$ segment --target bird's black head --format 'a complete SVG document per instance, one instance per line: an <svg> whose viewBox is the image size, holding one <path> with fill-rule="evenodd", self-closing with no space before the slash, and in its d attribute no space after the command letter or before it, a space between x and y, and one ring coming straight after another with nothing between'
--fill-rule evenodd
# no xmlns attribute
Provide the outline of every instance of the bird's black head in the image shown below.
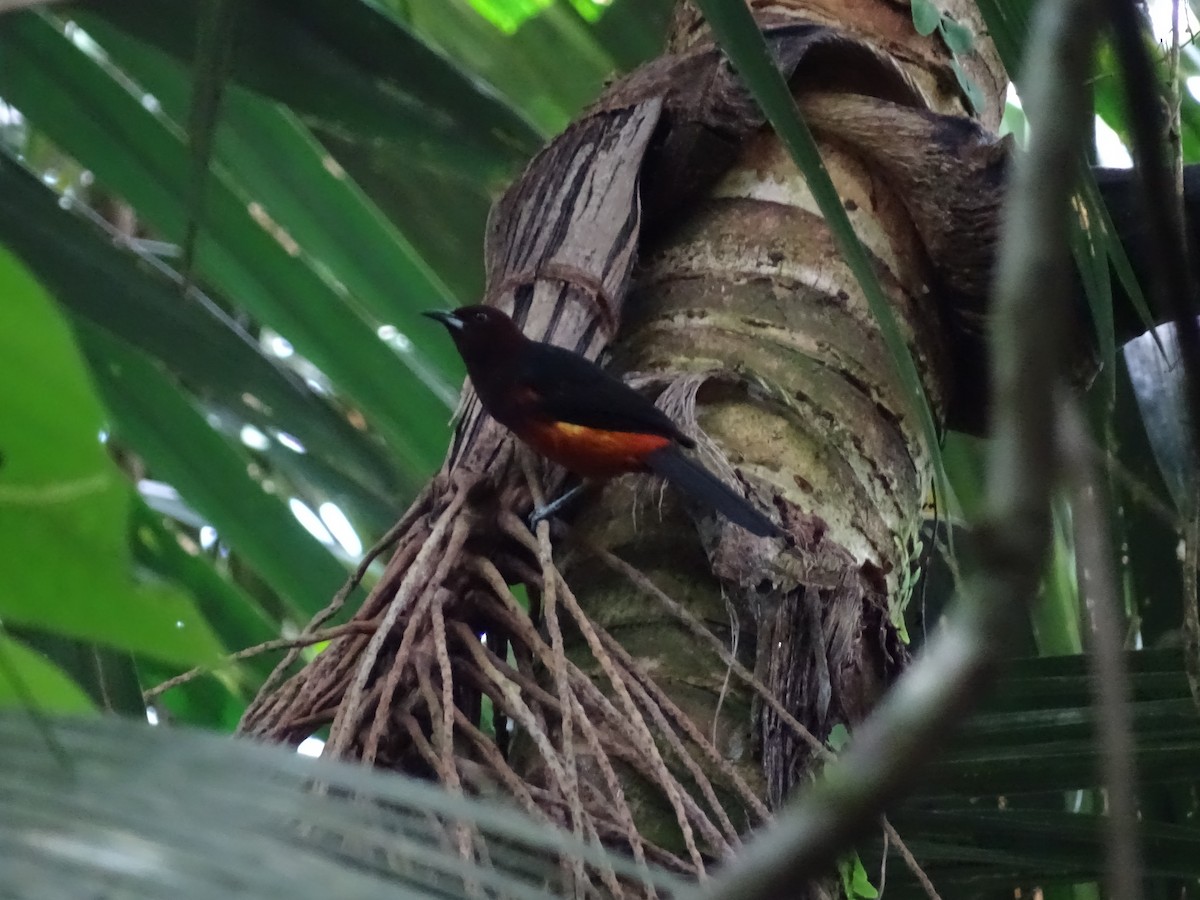
<svg viewBox="0 0 1200 900"><path fill-rule="evenodd" d="M479 368L503 361L525 338L510 317L498 309L488 306L476 305L463 307L450 311L427 311L424 315L442 323L447 329L472 374Z"/></svg>

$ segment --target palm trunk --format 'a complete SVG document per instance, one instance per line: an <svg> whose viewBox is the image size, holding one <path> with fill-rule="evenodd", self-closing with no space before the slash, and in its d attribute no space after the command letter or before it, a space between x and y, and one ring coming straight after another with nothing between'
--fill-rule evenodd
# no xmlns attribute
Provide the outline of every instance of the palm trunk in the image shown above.
<svg viewBox="0 0 1200 900"><path fill-rule="evenodd" d="M839 723L851 725L868 711L905 660L901 618L916 572L921 507L931 483L930 458L875 321L796 168L773 134L762 133L748 139L735 163L701 200L644 247L616 350L619 367L678 379L675 413L712 440L713 463L729 462L760 499L781 509L801 552L791 556L732 528L722 531L699 509L702 557L684 511L645 482L614 486L577 524L587 539L635 565L722 638L795 719L821 740ZM853 222L869 251L937 413L943 418L955 386L946 315L929 287L938 281L920 231L909 208L937 200L904 196L921 172L920 157L930 158L926 128L898 129L895 111L874 109L831 76L842 64L862 79L864 59L873 62L875 81L852 88L892 99L925 84L933 109L961 112L961 96L943 90L947 57L917 37L890 4L875 4L879 19L848 22L865 41L836 48L792 75L823 138L822 154ZM589 615L622 640L638 662L704 732L716 734L718 749L774 809L812 771L813 751L791 725L673 616L631 591L626 577L584 555L566 571ZM753 821L754 813L719 773L710 773L734 820ZM676 20L675 47L706 40L693 12L682 8ZM776 24L828 4L761 3ZM910 174L887 171L887 152ZM669 821L673 811L660 797L656 813ZM906 47L896 47L895 33L908 30ZM994 114L1002 101L994 91L988 102ZM976 196L994 210L995 194Z"/></svg>
<svg viewBox="0 0 1200 900"><path fill-rule="evenodd" d="M931 483L930 456L873 316L797 171L687 3L680 4L669 55L622 80L544 151L495 208L489 228L487 301L511 312L528 333L596 357L612 342L615 366L661 392L660 403L701 442L701 457L782 520L794 546L750 536L643 478L620 479L580 510L568 541L537 544L515 517L529 505L528 469L504 432L482 415L470 392L444 472L411 511L387 575L357 616L375 632L343 638L279 690L260 697L245 717L248 730L295 741L332 718L332 752L437 777L453 789L505 789L533 813L694 875L738 848L741 834L763 822L814 769L815 743L865 715L906 660L900 618L914 580L921 506ZM968 119L946 46L914 32L908 10L885 0L857 2L754 2L775 54L821 136L825 162L879 276L939 421L956 408L970 412L978 361L958 349L982 310L1003 149ZM1003 77L993 54L984 47L962 65L986 96L984 126L998 124ZM504 582L529 585L543 613L539 631L516 608ZM612 873L575 871L575 890L622 890ZM496 708L497 744L478 730L484 696ZM697 622L735 651L739 667L698 634ZM562 473L547 472L543 488L555 488Z"/></svg>

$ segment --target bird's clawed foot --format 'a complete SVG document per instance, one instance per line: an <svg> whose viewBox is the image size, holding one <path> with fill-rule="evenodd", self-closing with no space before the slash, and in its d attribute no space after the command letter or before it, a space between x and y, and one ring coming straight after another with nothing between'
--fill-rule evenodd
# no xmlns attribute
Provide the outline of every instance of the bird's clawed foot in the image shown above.
<svg viewBox="0 0 1200 900"><path fill-rule="evenodd" d="M586 485L582 483L569 490L553 501L535 509L529 516L528 521L530 530L536 532L538 523L551 517L581 493Z"/></svg>

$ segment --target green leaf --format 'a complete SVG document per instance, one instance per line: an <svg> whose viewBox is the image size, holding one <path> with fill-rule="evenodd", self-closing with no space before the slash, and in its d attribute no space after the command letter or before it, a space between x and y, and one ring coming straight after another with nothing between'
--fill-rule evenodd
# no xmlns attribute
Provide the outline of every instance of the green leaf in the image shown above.
<svg viewBox="0 0 1200 900"><path fill-rule="evenodd" d="M1112 294L1108 270L1110 264L1141 322L1151 330L1154 320L1130 264L1125 248L1117 238L1113 224L1087 160L1081 157L1080 192L1084 206L1085 236L1079 232L1080 224L1073 221L1073 248L1096 329L1101 358L1109 373L1105 375L1106 389L1111 393L1116 351ZM980 0L978 5L989 35L993 40L1007 71L1015 80L1021 71L1022 53L1028 31L1032 0ZM1115 106L1115 84L1111 84L1112 79L1100 79L1093 94L1097 111L1102 114Z"/></svg>
<svg viewBox="0 0 1200 900"><path fill-rule="evenodd" d="M86 693L98 710L141 718L145 715L146 706L134 656L127 651L112 649L101 644L66 637L62 635L25 628L12 628L12 636L33 651L49 660Z"/></svg>
<svg viewBox="0 0 1200 900"><path fill-rule="evenodd" d="M468 0L469 6L496 28L508 34L516 32L521 25L553 4L554 0Z"/></svg>
<svg viewBox="0 0 1200 900"><path fill-rule="evenodd" d="M938 808L910 817L897 814L894 823L907 835L928 835L934 842L933 846L926 845L923 836L909 846L923 863L976 863L978 875L994 874L1015 865L1020 867L1009 880L1037 880L1088 881L1102 876L1104 817L1098 816L1086 825L1092 833L1082 849L1078 846L1082 841L1068 837L1065 819L1087 815L1089 810L1051 810L1046 794L1035 797L1007 797L1000 801L1011 808L1028 804L1029 808L1037 810L1030 823L1009 823L1009 840L1002 842L990 836L973 837L969 825L957 824L947 829L952 834L938 834L937 817L956 811L941 801ZM1141 841L1153 847L1144 860L1149 876L1176 877L1186 874L1185 863L1189 855L1194 859L1200 844L1200 833L1195 828L1181 829L1165 821L1154 822L1143 816L1138 828ZM994 810L996 797L974 804L981 819ZM1179 781L1161 786L1165 792L1186 792L1190 788ZM938 868L930 869L934 881L941 885ZM1171 838L1175 846L1157 841ZM1145 804L1147 795L1144 789L1140 800ZM1057 805L1062 806L1061 795L1057 795Z"/></svg>
<svg viewBox="0 0 1200 900"><path fill-rule="evenodd" d="M850 900L854 898L864 898L864 900L873 900L879 896L879 892L871 882L858 854L854 853L849 858L844 858L838 863L838 867L845 895Z"/></svg>
<svg viewBox="0 0 1200 900"><path fill-rule="evenodd" d="M969 102L972 109L977 113L981 112L986 106L986 100L981 89L963 68L956 56L952 61L952 67L959 85Z"/></svg>
<svg viewBox="0 0 1200 900"><path fill-rule="evenodd" d="M1092 704L1091 674L1084 654L1014 661L984 704L955 735L939 767L936 784L926 785L889 816L944 896L967 896L991 886L1010 889L1014 883L1059 884L1089 881L1102 876L1105 818L1062 809L1062 790L1097 787L1100 774L1096 734L1101 718ZM1141 812L1138 827L1145 869L1150 877L1196 877L1200 856L1200 828L1194 827L1194 774L1200 766L1200 724L1178 651L1139 651L1125 655L1130 681ZM896 858L889 870L888 891L898 888L901 896L924 896L899 865ZM1162 794L1179 799L1178 827L1162 821Z"/></svg>
<svg viewBox="0 0 1200 900"><path fill-rule="evenodd" d="M258 203L267 217L295 241L299 252L345 291L348 301L362 306L371 318L410 336L424 333L421 309L461 305L400 232L384 216L297 119L282 108L236 86L226 91L222 127L214 138L215 159L232 183ZM180 123L187 110L188 86L187 72L167 56L133 40L101 20L84 19L90 33L117 64L159 102L165 115ZM443 342L426 342L408 352L420 365L431 388L452 405L464 373L457 353Z"/></svg>
<svg viewBox="0 0 1200 900"><path fill-rule="evenodd" d="M1072 228L1071 239L1072 251L1091 313L1101 365L1100 387L1105 397L1112 398L1114 390L1116 351L1115 324L1107 242L1101 225L1084 228L1075 223Z"/></svg>
<svg viewBox="0 0 1200 900"><path fill-rule="evenodd" d="M982 808L959 810L920 811L905 807L891 816L894 825L908 840L910 850L927 867L933 882L949 896L964 896L962 892L949 895L950 879L959 880L970 872L979 880L1000 877L1007 880L1010 890L1013 883L1050 880L1055 882L1086 881L1104 875L1106 816L1051 810L1006 810ZM1147 822L1138 823L1142 861L1148 875L1161 877L1200 878L1200 829ZM952 862L971 869L953 868L947 876L938 871ZM894 868L889 867L888 892L892 888Z"/></svg>
<svg viewBox="0 0 1200 900"><path fill-rule="evenodd" d="M942 19L942 14L932 0L912 0L911 7L913 25L918 33L924 36L930 35L940 26Z"/></svg>
<svg viewBox="0 0 1200 900"><path fill-rule="evenodd" d="M281 631L277 623L239 587L219 575L197 545L186 536L174 530L141 501L134 505L132 537L135 559L160 578L188 594L227 648L238 650L278 637ZM260 660L256 665L265 674L271 668ZM255 661L251 660L245 665L256 666Z"/></svg>
<svg viewBox="0 0 1200 900"><path fill-rule="evenodd" d="M158 260L134 249L113 232L102 230L103 221L79 202L65 202L24 168L0 152L0 242L8 245L71 313L101 327L169 366L211 410L223 411L266 432L284 431L376 496L400 498L403 494L381 449L259 348L257 342L208 298L194 289L182 295L179 276Z"/></svg>
<svg viewBox="0 0 1200 900"><path fill-rule="evenodd" d="M482 296L485 289L484 262L480 248L484 242L488 214L495 193L479 183L415 167L405 149L389 143L359 140L351 136L319 133L322 145L355 184L363 190L393 223L398 223L418 254L447 286L453 296L466 300ZM420 228L410 229L413 222L420 222Z"/></svg>
<svg viewBox="0 0 1200 900"><path fill-rule="evenodd" d="M193 607L177 594L134 584L127 538L130 490L105 452L100 435L106 427L105 416L69 332L49 297L9 252L0 250L0 382L0 421L8 425L0 439L0 544L5 550L0 556L0 620L102 643L185 665L211 661L223 650Z"/></svg>
<svg viewBox="0 0 1200 900"><path fill-rule="evenodd" d="M1080 185L1086 207L1088 231L1101 237L1100 243L1105 249L1113 271L1133 308L1133 312L1146 331L1153 329L1156 322L1132 266L1124 245L1116 239L1116 227L1106 206L1094 173L1088 169ZM1119 85L1114 78L1100 76L1094 83L1093 100L1097 115L1114 129L1121 129L1123 120L1123 99L1120 95ZM1138 201L1130 197L1123 229L1140 231L1140 222L1135 221L1141 213ZM1102 359L1107 360L1107 351L1101 334ZM1129 218L1133 218L1138 228L1130 229ZM1135 241L1131 249L1136 253L1140 250Z"/></svg>
<svg viewBox="0 0 1200 900"><path fill-rule="evenodd" d="M172 688L153 697L152 705L160 724L191 725L226 734L235 733L248 702L252 698L256 685L247 684L245 688L230 675L231 668L223 667L212 672ZM181 673L181 669L165 667L148 662L138 664L138 672L147 688L155 686Z"/></svg>
<svg viewBox="0 0 1200 900"><path fill-rule="evenodd" d="M374 323L370 323L303 259L288 252L288 237L255 217L252 197L243 196L221 177L214 177L209 187L207 223L197 250L197 273L218 286L241 307L282 334L365 411L396 454L417 474L429 474L441 460L448 432L443 424L449 407L423 384L409 357L392 352L377 336ZM6 64L0 68L0 94L122 195L169 239L180 241L186 221L188 153L179 133L169 128L95 60L84 54L44 19L30 12L0 18L0 48Z"/></svg>
<svg viewBox="0 0 1200 900"><path fill-rule="evenodd" d="M1010 77L1022 71L1023 54L1034 0L978 0L977 6L984 21L987 34L993 42Z"/></svg>
<svg viewBox="0 0 1200 900"><path fill-rule="evenodd" d="M973 714L950 742L936 775L936 782L919 791L923 800L989 796L1013 797L1034 793L1098 787L1100 751L1094 739L1099 717L1093 705L1091 678L1084 654L1018 660L1012 663L981 710ZM1125 661L1130 677L1136 756L1140 781L1146 786L1191 779L1200 767L1200 724L1178 651L1140 651L1127 654Z"/></svg>
<svg viewBox="0 0 1200 900"><path fill-rule="evenodd" d="M945 510L942 498L938 498L944 518L957 518L975 522L984 511L985 459L987 445L985 440L956 432L948 432L942 450L948 478L953 489L956 507Z"/></svg>
<svg viewBox="0 0 1200 900"><path fill-rule="evenodd" d="M840 753L850 741L851 737L849 732L845 725L839 722L833 726L827 739L828 744L834 753Z"/></svg>
<svg viewBox="0 0 1200 900"><path fill-rule="evenodd" d="M57 666L44 656L5 634L0 633L0 711L23 708L30 702L40 711L65 714L80 714L93 712L95 708L87 693Z"/></svg>
<svg viewBox="0 0 1200 900"><path fill-rule="evenodd" d="M942 17L940 24L941 34L948 48L956 55L965 55L974 51L974 35L970 28L948 17Z"/></svg>
<svg viewBox="0 0 1200 900"><path fill-rule="evenodd" d="M1055 502L1053 510L1053 542L1046 572L1043 577L1040 593L1031 611L1031 619L1038 653L1047 656L1058 656L1082 652L1079 593L1076 578L1074 548L1070 514L1063 502Z"/></svg>
<svg viewBox="0 0 1200 900"><path fill-rule="evenodd" d="M614 0L604 8L603 15L588 28L588 32L621 70L626 71L660 54L665 44L675 4L673 0ZM595 4L595 0L578 0Z"/></svg>
<svg viewBox="0 0 1200 900"><path fill-rule="evenodd" d="M79 330L81 344L90 361L101 392L112 412L115 434L135 448L157 476L174 486L238 553L252 565L301 620L324 607L348 575L328 550L301 526L280 498L270 495L247 475L247 458L213 431L162 372L141 354L91 326Z"/></svg>
<svg viewBox="0 0 1200 900"><path fill-rule="evenodd" d="M645 21L663 8L664 0L616 0L598 25L588 26L571 10L564 9L564 0L547 3L535 0L546 8L511 33L503 33L463 4L447 4L439 0L408 0L403 4L375 5L427 43L440 48L499 93L509 105L518 110L547 136L561 131L582 107L595 98L614 71L658 54L661 49L663 17ZM633 21L607 41L597 39L613 18L624 14Z"/></svg>
<svg viewBox="0 0 1200 900"><path fill-rule="evenodd" d="M1006 103L1005 109L998 135L1002 137L1008 134L1012 134L1017 147L1022 150L1026 148L1028 141L1028 124L1023 109L1014 103Z"/></svg>
<svg viewBox="0 0 1200 900"><path fill-rule="evenodd" d="M497 183L510 175L519 162L535 152L542 139L529 123L456 65L403 28L376 3L315 0L300 4L244 0L230 73L237 82L292 107L306 122L337 133L353 132L402 144L420 163ZM154 0L125 0L118 4L90 5L89 9L140 40L158 46L183 62L191 59L200 5L194 0L181 0L167 8Z"/></svg>
<svg viewBox="0 0 1200 900"><path fill-rule="evenodd" d="M193 70L193 81L187 131L191 163L188 218L183 245L183 262L181 267L186 281L190 281L196 243L204 213L204 200L214 139L218 126L221 102L227 78L235 32L239 0L202 0L203 6L199 26Z"/></svg>

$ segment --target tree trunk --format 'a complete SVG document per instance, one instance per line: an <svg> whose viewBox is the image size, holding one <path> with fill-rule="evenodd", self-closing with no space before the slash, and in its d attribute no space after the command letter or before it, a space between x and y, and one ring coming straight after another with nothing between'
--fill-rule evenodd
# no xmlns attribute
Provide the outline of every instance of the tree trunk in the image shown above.
<svg viewBox="0 0 1200 900"><path fill-rule="evenodd" d="M930 453L873 316L801 177L688 3L679 5L669 54L620 81L538 157L494 209L489 229L487 301L509 311L528 334L596 357L611 345L613 368L632 374L700 444L700 458L782 522L791 543L753 537L641 476L612 482L581 507L567 536L530 535L520 521L533 489L556 490L563 474L529 462L466 390L461 421L445 469L406 516L388 573L356 616L364 631L341 639L294 679L264 691L243 722L251 732L296 741L332 720L329 751L437 778L453 790L504 790L534 814L693 875L731 853L814 769L821 740L866 714L905 662L902 615L916 572L921 507L931 482ZM977 424L978 339L1005 148L990 138L1003 106L1003 73L988 45L959 62L986 99L980 127L970 121L947 46L915 32L907 6L886 0L754 2L773 51L815 129L839 195L869 253L939 423ZM638 893L607 871L569 873L576 892ZM973 3L940 4L980 34ZM527 618L505 585L528 585L535 602ZM484 697L495 707L496 741L485 735Z"/></svg>
<svg viewBox="0 0 1200 900"><path fill-rule="evenodd" d="M613 486L575 522L586 539L636 566L723 639L796 720L822 740L837 723L852 724L867 712L905 661L902 614L916 574L921 507L931 483L930 458L880 331L797 169L772 132L750 135L732 166L684 216L662 224L644 245L615 352L617 368L675 379L665 404L688 429L705 436L710 465L730 465L759 499L780 509L801 550L793 556L733 528L720 529L706 510L682 511L675 496L637 478ZM954 387L949 315L969 313L969 302L948 310L934 289L939 277L923 239L936 229L911 206L944 203L951 181L938 185L924 117L863 98L899 99L957 117L965 112L944 46L915 34L907 10L888 3L760 3L763 23L834 21L855 40L810 53L790 79L821 138L822 155L857 232L867 247L938 416L944 416ZM588 614L620 639L637 661L704 732L716 734L718 750L774 809L812 770L813 752L802 736L673 616L629 590L627 578L583 552L564 568ZM1003 82L998 63L979 58L967 70L988 81L988 124L998 124ZM695 11L683 4L676 18L673 48L679 51L710 39ZM754 813L718 772L708 772L734 821L753 821ZM643 817L660 819L661 830L675 817L662 795L645 789ZM971 274L990 264L990 235L979 238ZM897 177L880 157L890 153L908 170ZM942 196L913 198L904 191L941 187ZM989 229L996 195L983 193ZM987 166L1003 166L1002 152L987 154ZM698 522L702 556L687 512Z"/></svg>

